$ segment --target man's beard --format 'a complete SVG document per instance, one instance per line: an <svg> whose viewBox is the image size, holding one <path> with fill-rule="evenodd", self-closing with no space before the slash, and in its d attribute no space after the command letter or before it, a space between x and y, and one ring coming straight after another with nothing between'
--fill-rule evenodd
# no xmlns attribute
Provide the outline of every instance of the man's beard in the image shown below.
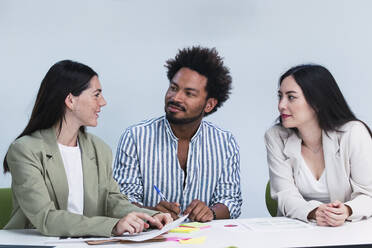
<svg viewBox="0 0 372 248"><path fill-rule="evenodd" d="M176 125L182 125L191 123L199 119L205 115L204 110L205 106L204 105L200 113L197 115L193 117L185 118L178 118L174 117L172 113L168 113L165 106L166 117L169 123ZM178 106L177 104L171 103L177 106Z"/></svg>
<svg viewBox="0 0 372 248"><path fill-rule="evenodd" d="M177 118L175 117L171 114L166 112L166 117L169 123L176 125L180 125L187 124L191 123L199 119L203 116L204 116L204 111L201 111L197 116L186 118Z"/></svg>

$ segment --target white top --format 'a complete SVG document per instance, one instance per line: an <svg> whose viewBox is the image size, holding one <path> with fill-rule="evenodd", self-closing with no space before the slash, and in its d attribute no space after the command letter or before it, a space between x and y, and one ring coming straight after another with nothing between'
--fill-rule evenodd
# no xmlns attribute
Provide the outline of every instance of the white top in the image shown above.
<svg viewBox="0 0 372 248"><path fill-rule="evenodd" d="M67 178L69 190L68 200L68 204L67 211L78 214L83 214L84 204L84 195L83 178L82 165L81 152L79 146L74 147L68 146L63 145L58 143L59 150L60 150Z"/></svg>
<svg viewBox="0 0 372 248"><path fill-rule="evenodd" d="M330 198L329 191L327 185L326 170L324 169L318 181L316 179L307 164L303 157L301 156L302 160L299 168L299 173L296 179L296 184L299 191L305 200L315 200L319 201L323 203L330 203Z"/></svg>

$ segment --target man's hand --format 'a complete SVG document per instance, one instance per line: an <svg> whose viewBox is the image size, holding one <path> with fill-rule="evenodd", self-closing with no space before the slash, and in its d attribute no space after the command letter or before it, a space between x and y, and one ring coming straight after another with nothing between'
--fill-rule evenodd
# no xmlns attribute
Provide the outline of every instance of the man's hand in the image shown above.
<svg viewBox="0 0 372 248"><path fill-rule="evenodd" d="M173 202L161 201L155 206L154 210L159 211L165 213L169 213L174 220L179 218L178 214L179 215L181 211L180 206L180 204L176 202Z"/></svg>
<svg viewBox="0 0 372 248"><path fill-rule="evenodd" d="M183 214L189 214L188 218L193 221L196 221L205 222L213 220L213 214L210 208L203 202L199 200L195 199L190 204L186 209Z"/></svg>

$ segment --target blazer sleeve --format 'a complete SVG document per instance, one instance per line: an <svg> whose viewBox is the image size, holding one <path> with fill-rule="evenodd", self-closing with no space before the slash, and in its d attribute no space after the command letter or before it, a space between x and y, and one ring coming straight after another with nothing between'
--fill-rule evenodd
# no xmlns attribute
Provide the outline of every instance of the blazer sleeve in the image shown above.
<svg viewBox="0 0 372 248"><path fill-rule="evenodd" d="M46 172L42 165L43 161L46 157L41 155L42 152L38 152L32 151L32 147L36 144L25 144L16 141L10 147L6 157L12 177L12 191L22 211L35 228L43 234L49 236L111 236L112 230L119 219L99 216L89 217L72 213L65 210L57 210L54 203L50 198L44 177Z"/></svg>
<svg viewBox="0 0 372 248"><path fill-rule="evenodd" d="M295 184L292 165L293 161L285 156L283 152L284 147L284 143L281 137L280 137L278 128L274 126L265 133L265 142L267 153L267 159L269 170L271 193L272 198L278 201L278 211L285 216L298 219L306 222L310 222L307 218L308 214L314 209L321 205L322 203L314 200L306 201L302 196Z"/></svg>
<svg viewBox="0 0 372 248"><path fill-rule="evenodd" d="M349 140L351 141L348 144L350 153L349 157L350 167L350 182L352 189L351 200L344 203L351 207L352 215L347 219L354 221L364 219L372 216L372 139L365 126L362 123L358 122L351 127Z"/></svg>

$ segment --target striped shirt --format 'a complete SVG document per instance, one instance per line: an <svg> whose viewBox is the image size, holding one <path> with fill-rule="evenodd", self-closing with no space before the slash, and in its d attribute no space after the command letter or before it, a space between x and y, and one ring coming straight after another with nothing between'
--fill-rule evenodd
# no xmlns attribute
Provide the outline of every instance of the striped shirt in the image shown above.
<svg viewBox="0 0 372 248"><path fill-rule="evenodd" d="M167 119L163 117L149 120L130 127L124 132L120 139L114 165L114 178L119 184L122 193L126 194L130 201L147 206L155 206L162 200L153 187L156 185L170 202L178 202L182 212L195 199L202 201L208 206L212 206L217 203L223 203L229 210L231 219L239 217L241 210L242 200L240 186L240 163L239 148L233 136L230 132L222 130L211 123L203 120L197 131L190 141L189 146L186 170L187 177L180 166L177 154L178 138L174 135Z"/></svg>

